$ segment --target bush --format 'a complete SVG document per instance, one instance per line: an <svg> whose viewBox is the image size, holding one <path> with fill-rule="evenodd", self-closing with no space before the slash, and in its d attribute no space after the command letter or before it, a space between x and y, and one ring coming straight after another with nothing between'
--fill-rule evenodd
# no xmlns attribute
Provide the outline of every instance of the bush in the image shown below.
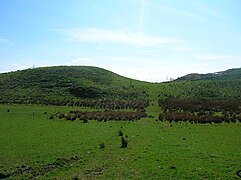
<svg viewBox="0 0 241 180"><path fill-rule="evenodd" d="M59 113L58 116L59 119L61 119L65 117L65 114L63 113Z"/></svg>
<svg viewBox="0 0 241 180"><path fill-rule="evenodd" d="M75 113L69 113L66 115L66 119L69 120L73 121L76 120L77 116Z"/></svg>
<svg viewBox="0 0 241 180"><path fill-rule="evenodd" d="M100 143L99 146L100 149L104 149L105 148L105 144L104 143Z"/></svg>
<svg viewBox="0 0 241 180"><path fill-rule="evenodd" d="M125 139L122 135L121 139L121 143L122 143L120 148L127 148L128 143L127 138Z"/></svg>
<svg viewBox="0 0 241 180"><path fill-rule="evenodd" d="M52 113L49 118L50 119L54 119L54 117Z"/></svg>
<svg viewBox="0 0 241 180"><path fill-rule="evenodd" d="M123 132L120 130L119 129L118 136L123 136Z"/></svg>

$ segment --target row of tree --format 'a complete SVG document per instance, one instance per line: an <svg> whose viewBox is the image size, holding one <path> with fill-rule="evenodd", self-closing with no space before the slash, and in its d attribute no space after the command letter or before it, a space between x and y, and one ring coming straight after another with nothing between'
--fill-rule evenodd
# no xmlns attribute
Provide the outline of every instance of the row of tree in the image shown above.
<svg viewBox="0 0 241 180"><path fill-rule="evenodd" d="M241 123L241 101L239 100L218 100L196 99L182 99L172 98L168 98L163 100L159 100L159 105L164 111L165 112L159 115L159 120L163 121L167 120L171 122L184 121L199 123L208 123L215 122L213 123L229 122L233 122L240 121Z"/></svg>
<svg viewBox="0 0 241 180"><path fill-rule="evenodd" d="M73 100L69 100L65 99L67 100L39 100L33 101L35 100L29 100L19 101L15 100L11 101L12 100L5 101L1 101L0 99L0 103L4 104L7 103L29 104L36 104L49 105L64 106L83 107L88 107L98 109L131 109L135 110L139 109L143 109L149 106L149 100L128 100L108 99L93 99Z"/></svg>
<svg viewBox="0 0 241 180"><path fill-rule="evenodd" d="M104 111L90 112L72 111L66 114L62 113L58 113L58 115L57 115L59 119L65 119L73 121L77 119L84 120L84 121L93 120L101 121L118 120L128 120L130 121L139 119L147 116L144 110L139 110L134 112L130 112Z"/></svg>
<svg viewBox="0 0 241 180"><path fill-rule="evenodd" d="M230 100L217 100L197 99L180 99L172 98L168 98L163 100L159 100L159 105L163 110L164 108L164 112L179 112L181 111L193 113L198 112L219 112L233 114L239 114L241 111L241 100L234 100L236 99Z"/></svg>
<svg viewBox="0 0 241 180"><path fill-rule="evenodd" d="M93 99L86 99L84 100L58 100L54 101L46 102L48 104L62 106L67 106L86 107L97 108L110 109L143 109L149 106L149 101L147 100L119 100L101 99L97 99L99 100Z"/></svg>
<svg viewBox="0 0 241 180"><path fill-rule="evenodd" d="M217 123L228 122L226 123L234 122L238 121L241 122L241 114L239 115L227 116L223 116L205 115L195 115L190 113L182 112L171 112L169 113L164 113L159 115L159 120L162 121L177 122L181 121L186 122L203 123Z"/></svg>

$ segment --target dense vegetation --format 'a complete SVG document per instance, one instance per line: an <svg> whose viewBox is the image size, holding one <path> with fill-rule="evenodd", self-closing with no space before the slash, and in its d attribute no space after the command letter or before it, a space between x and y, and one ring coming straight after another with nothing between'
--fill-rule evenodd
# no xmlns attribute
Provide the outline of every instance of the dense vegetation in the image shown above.
<svg viewBox="0 0 241 180"><path fill-rule="evenodd" d="M114 100L102 99L97 99L99 100L93 99L85 99L83 100L63 100L49 101L45 101L44 104L47 105L67 106L82 107L102 108L105 109L143 109L149 106L149 101L147 100L120 100L112 99Z"/></svg>
<svg viewBox="0 0 241 180"><path fill-rule="evenodd" d="M203 100L183 99L177 99L169 98L165 100L160 100L159 102L160 108L161 106L164 111L164 113L160 114L159 119L160 120L167 120L171 122L185 121L201 123L208 123L215 122L213 123L229 122L227 123L239 121L241 122L241 100L209 100L201 99Z"/></svg>
<svg viewBox="0 0 241 180"><path fill-rule="evenodd" d="M56 105L60 105L64 106L66 105L74 107L79 107L88 108L86 107L94 108L94 111L90 112L88 111L72 110L68 113L66 114L62 112L55 114L59 119L61 119L65 118L65 119L73 121L77 119L84 120L85 123L89 120L106 121L104 122L111 120L125 120L130 121L135 120L146 117L147 115L145 112L145 107L146 109L149 105L149 101L147 100L103 100L99 99L101 100L90 100L74 101L58 104ZM52 119L55 117L51 114L50 119ZM55 105L57 104L52 104Z"/></svg>
<svg viewBox="0 0 241 180"><path fill-rule="evenodd" d="M83 121L86 122L89 120L96 120L100 122L103 121L119 120L128 121L138 120L147 116L144 111L140 110L139 110L135 112L131 112L111 111L101 111L87 112L83 112L76 110L78 111L71 111L67 114L61 113L58 114L58 118L61 119L65 118L65 119L73 121L77 119L78 118Z"/></svg>

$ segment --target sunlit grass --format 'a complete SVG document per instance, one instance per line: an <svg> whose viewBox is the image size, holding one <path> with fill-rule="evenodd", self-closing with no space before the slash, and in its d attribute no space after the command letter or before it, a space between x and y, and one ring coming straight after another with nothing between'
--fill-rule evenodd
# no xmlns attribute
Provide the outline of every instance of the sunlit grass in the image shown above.
<svg viewBox="0 0 241 180"><path fill-rule="evenodd" d="M80 158L76 161L71 163L37 176L44 179L56 177L69 179L74 177L85 178L103 178L117 179L140 178L145 179L150 177L155 178L175 178L179 177L183 179L217 178L232 179L236 176L235 172L240 169L241 153L240 133L241 127L240 123L205 124L205 125L185 123L178 123L170 124L166 122L156 122L154 117L131 122L121 121L115 121L101 122L91 121L84 123L79 120L72 122L65 120L60 120L56 118L52 120L48 119L49 114L53 114L60 111L69 111L72 107L41 106L33 105L0 105L0 130L1 134L0 139L1 144L0 155L0 170L16 171L22 165L33 168L37 171L54 162L61 157L67 158L75 156ZM124 136L128 136L128 148L120 148L121 141L118 135L119 130L123 132ZM32 174L27 173L16 177L32 177ZM105 143L105 148L100 149L99 144ZM148 112L152 112L150 107ZM10 112L6 112L9 108Z"/></svg>

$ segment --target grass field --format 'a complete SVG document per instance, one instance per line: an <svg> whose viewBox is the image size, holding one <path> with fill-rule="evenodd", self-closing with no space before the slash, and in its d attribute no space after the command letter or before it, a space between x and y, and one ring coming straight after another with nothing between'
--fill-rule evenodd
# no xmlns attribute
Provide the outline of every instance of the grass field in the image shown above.
<svg viewBox="0 0 241 180"><path fill-rule="evenodd" d="M31 178L46 179L54 178L61 179L93 179L97 178L104 179L203 179L233 179L238 178L236 173L241 167L241 123L202 124L180 123L171 124L164 122L157 122L154 113L154 118L147 118L132 122L120 121L114 121L102 122L90 121L87 123L77 120L73 122L64 120L55 119L51 120L47 117L58 112L67 112L73 109L72 107L49 106L27 105L0 105L0 141L1 145L0 154L0 171L1 175L11 174L10 179L27 179ZM124 136L128 136L128 148L120 148L121 143L121 139L118 135L119 129L123 132ZM150 106L146 111L151 113L155 111L155 102L153 102L153 107ZM100 148L100 143L105 146Z"/></svg>

